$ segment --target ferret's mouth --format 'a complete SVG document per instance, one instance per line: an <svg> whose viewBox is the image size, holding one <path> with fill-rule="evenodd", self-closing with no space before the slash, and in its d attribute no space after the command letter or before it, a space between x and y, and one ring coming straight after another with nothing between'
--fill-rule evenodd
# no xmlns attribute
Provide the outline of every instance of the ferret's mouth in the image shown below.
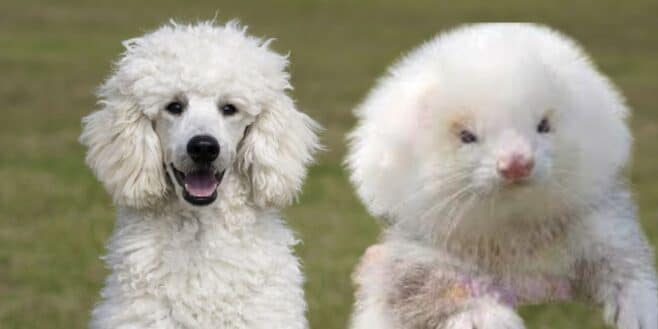
<svg viewBox="0 0 658 329"><path fill-rule="evenodd" d="M505 187L511 189L519 189L531 186L533 182L531 178L523 178L521 179L513 180L509 181L505 181L504 184Z"/></svg>
<svg viewBox="0 0 658 329"><path fill-rule="evenodd" d="M183 198L188 202L194 205L201 206L207 205L213 202L217 196L217 187L221 184L225 171L219 171L215 168L211 166L202 168L197 168L187 173L185 173L177 169L172 162L171 166L176 182L181 186L183 193Z"/></svg>

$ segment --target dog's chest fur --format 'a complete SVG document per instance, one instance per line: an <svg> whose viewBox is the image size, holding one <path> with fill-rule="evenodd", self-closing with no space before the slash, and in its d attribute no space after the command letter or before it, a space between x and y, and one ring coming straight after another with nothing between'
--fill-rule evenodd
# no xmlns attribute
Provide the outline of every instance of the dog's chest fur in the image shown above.
<svg viewBox="0 0 658 329"><path fill-rule="evenodd" d="M253 213L233 214L232 222L216 214L188 213L177 211L175 216L167 216L165 212L156 215L133 212L123 212L109 247L110 253L104 258L112 271L103 294L103 301L94 312L94 318L115 319L107 327L135 324L140 328L305 328L301 270L291 250L296 240L275 213ZM239 224L241 215L246 223Z"/></svg>

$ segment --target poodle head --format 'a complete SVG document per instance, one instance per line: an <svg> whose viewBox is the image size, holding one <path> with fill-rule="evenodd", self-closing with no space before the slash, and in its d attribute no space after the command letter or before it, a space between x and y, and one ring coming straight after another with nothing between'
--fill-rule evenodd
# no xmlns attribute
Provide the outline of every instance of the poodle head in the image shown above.
<svg viewBox="0 0 658 329"><path fill-rule="evenodd" d="M233 21L221 27L207 22L194 25L171 24L138 38L124 42L126 50L118 62L114 73L101 87L99 93L101 109L85 118L81 142L88 147L87 162L118 204L139 208L152 206L173 193L186 204L201 206L213 203L222 192L222 181L232 174L248 186L251 202L262 207L282 207L291 202L300 189L313 153L318 146L314 121L296 109L293 101L285 92L290 89L287 58L269 49L269 42L247 35L246 30Z"/></svg>
<svg viewBox="0 0 658 329"><path fill-rule="evenodd" d="M498 218L546 218L563 215L565 211L590 204L605 187L614 184L627 161L631 139L624 121L627 110L620 96L607 80L596 70L573 42L546 28L527 24L484 24L463 28L440 36L420 48L398 63L356 111L361 123L351 135L351 150L348 160L353 180L361 196L373 214L395 220L435 222L441 220L457 222L475 218L474 224L483 228L482 217L495 224Z"/></svg>

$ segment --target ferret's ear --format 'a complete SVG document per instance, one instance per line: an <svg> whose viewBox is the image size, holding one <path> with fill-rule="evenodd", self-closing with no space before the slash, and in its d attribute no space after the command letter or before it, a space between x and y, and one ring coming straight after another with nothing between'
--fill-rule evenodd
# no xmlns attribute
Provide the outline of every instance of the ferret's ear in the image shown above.
<svg viewBox="0 0 658 329"><path fill-rule="evenodd" d="M119 205L141 208L151 206L164 197L168 188L163 163L160 141L154 130L152 122L136 103L132 102L129 97L120 94L118 79L111 79L100 89L100 99L101 109L91 114L83 119L83 130L79 141L88 147L86 162L111 195L115 203Z"/></svg>
<svg viewBox="0 0 658 329"><path fill-rule="evenodd" d="M257 116L255 121L248 129L238 151L238 171L247 179L251 189L252 200L258 206L279 208L289 205L295 198L300 190L307 171L307 166L313 159L313 155L320 147L316 132L320 126L306 115L296 109L293 100L283 92L273 98Z"/></svg>

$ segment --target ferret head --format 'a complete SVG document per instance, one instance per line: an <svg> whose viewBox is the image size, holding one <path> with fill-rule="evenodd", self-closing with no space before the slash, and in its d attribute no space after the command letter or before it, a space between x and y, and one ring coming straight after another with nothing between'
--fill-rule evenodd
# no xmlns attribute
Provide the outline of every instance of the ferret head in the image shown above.
<svg viewBox="0 0 658 329"><path fill-rule="evenodd" d="M621 170L627 162L631 139L623 118L627 111L622 99L606 78L597 71L573 42L545 28L527 24L484 24L459 29L436 38L410 54L393 68L357 110L359 125L351 135L351 150L347 161L359 194L374 215L383 217L394 223L404 222L425 230L430 230L419 223L441 228L443 223L459 224L470 229L496 226L507 220L536 220L549 219L592 204L605 191L618 181Z"/></svg>

